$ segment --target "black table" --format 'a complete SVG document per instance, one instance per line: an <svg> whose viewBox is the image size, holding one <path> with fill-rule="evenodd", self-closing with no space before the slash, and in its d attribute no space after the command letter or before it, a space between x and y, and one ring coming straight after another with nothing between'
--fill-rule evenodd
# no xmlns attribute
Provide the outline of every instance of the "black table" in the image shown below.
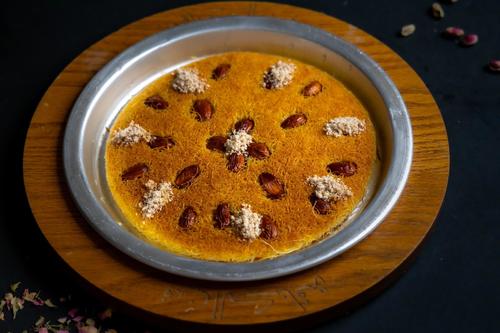
<svg viewBox="0 0 500 333"><path fill-rule="evenodd" d="M434 227L409 269L395 284L373 300L351 313L316 327L315 332L498 332L500 325L500 189L499 170L500 162L500 74L490 72L484 67L491 58L500 58L500 0L461 0L453 5L443 5L447 16L442 20L434 20L427 14L432 1L367 1L341 0L337 1L286 1L293 4L324 12L362 28L394 49L415 69L426 83L440 106L448 131L451 155L451 173L445 202ZM127 24L150 14L191 3L196 1L116 1L98 2L53 0L44 2L8 1L0 11L0 57L3 68L0 72L1 148L0 174L3 194L0 203L0 292L7 292L11 283L21 281L20 289L41 290L41 297L53 299L58 305L57 309L29 306L19 312L15 321L8 314L5 321L0 321L0 332L20 332L31 327L40 314L52 320L65 315L70 308L76 307L92 316L107 307L102 300L85 292L43 238L31 214L24 192L22 177L22 156L24 140L30 119L40 98L53 79L72 59L91 44ZM479 35L479 43L471 48L463 48L439 35L446 26L458 26ZM116 313L104 323L122 332L144 332L148 325L125 314ZM413 22L417 27L416 34L406 39L397 36L400 26ZM58 297L71 295L71 299L61 304Z"/></svg>

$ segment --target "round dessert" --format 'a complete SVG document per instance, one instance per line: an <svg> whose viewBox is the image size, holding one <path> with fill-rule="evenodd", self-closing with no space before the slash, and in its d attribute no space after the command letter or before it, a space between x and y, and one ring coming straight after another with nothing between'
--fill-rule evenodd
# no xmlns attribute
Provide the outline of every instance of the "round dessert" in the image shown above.
<svg viewBox="0 0 500 333"><path fill-rule="evenodd" d="M109 187L115 200L131 226L151 243L173 253L205 260L240 262L271 258L301 249L337 230L363 198L372 173L376 154L375 130L367 112L358 99L340 82L324 71L296 60L267 54L247 52L231 52L204 58L156 80L131 99L118 116L111 130L106 149L106 171Z"/></svg>

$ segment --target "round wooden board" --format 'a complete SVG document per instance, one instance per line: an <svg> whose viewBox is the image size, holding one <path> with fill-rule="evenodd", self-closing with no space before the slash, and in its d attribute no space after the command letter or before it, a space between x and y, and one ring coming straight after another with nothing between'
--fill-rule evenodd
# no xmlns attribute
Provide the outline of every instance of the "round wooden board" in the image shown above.
<svg viewBox="0 0 500 333"><path fill-rule="evenodd" d="M424 84L413 70L393 51L370 35L351 25L321 13L286 5L251 2L226 2L222 3L208 3L174 9L145 18L123 28L93 45L77 57L53 82L37 107L27 137L24 155L24 177L27 194L34 215L45 237L67 264L90 284L120 302L158 318L173 318L191 322L218 324L242 324L275 322L299 317L328 309L340 311L347 304L365 298L385 283L410 256L423 240L433 223L444 197L449 171L449 155L446 131L436 103ZM139 263L117 251L92 230L73 204L64 179L61 159L63 134L67 117L75 100L85 85L99 69L127 47L155 33L189 21L228 15L278 16L318 27L338 36L357 46L382 66L396 84L403 96L411 116L414 138L414 158L410 176L402 197L388 217L368 238L342 255L318 267L290 276L266 281L247 283L213 283L182 278L160 272Z"/></svg>

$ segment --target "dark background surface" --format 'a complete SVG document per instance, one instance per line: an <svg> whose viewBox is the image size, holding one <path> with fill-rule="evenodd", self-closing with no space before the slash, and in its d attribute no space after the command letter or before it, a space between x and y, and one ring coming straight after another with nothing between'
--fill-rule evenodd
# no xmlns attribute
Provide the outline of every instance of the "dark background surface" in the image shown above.
<svg viewBox="0 0 500 333"><path fill-rule="evenodd" d="M313 332L500 332L500 193L499 189L500 145L500 75L488 72L484 67L491 58L500 58L500 0L460 0L456 5L444 5L446 16L442 21L433 20L427 12L432 1L404 1L398 0L366 1L342 0L338 1L285 1L289 3L317 10L344 20L365 30L395 50L418 72L433 94L442 111L449 137L451 157L451 171L446 198L433 230L405 274L383 293L345 316L314 326ZM72 1L54 0L45 2L29 1L7 1L0 10L0 92L0 109L2 113L0 124L0 171L2 194L0 205L0 293L7 291L10 282L21 281L25 287L41 291L42 295L56 300L61 296L72 294L72 301L50 310L29 308L21 311L14 322L8 315L6 321L0 323L0 332L20 332L31 327L40 312L53 320L75 305L93 313L107 307L103 300L83 292L41 235L31 214L24 192L22 177L22 155L24 140L30 119L40 98L53 80L73 58L93 43L123 26L147 15L194 2L190 1ZM440 37L440 31L452 24L479 35L479 44L466 49ZM144 332L148 324L117 312L108 324L122 332ZM417 33L406 39L397 37L398 28L407 23L416 23Z"/></svg>

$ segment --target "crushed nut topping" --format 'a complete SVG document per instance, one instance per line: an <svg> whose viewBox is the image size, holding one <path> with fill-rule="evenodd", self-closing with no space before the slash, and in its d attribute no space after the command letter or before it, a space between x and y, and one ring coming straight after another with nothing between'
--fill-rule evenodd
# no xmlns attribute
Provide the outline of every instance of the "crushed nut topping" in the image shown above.
<svg viewBox="0 0 500 333"><path fill-rule="evenodd" d="M289 63L281 61L279 61L270 67L268 71L264 74L262 86L268 89L280 89L290 84L293 78L296 67L293 63Z"/></svg>
<svg viewBox="0 0 500 333"><path fill-rule="evenodd" d="M330 175L324 176L315 176L317 175L307 178L307 183L314 188L316 196L321 199L328 200L332 200L337 201L344 200L348 197L352 196L352 192L350 188L341 181L341 180Z"/></svg>
<svg viewBox="0 0 500 333"><path fill-rule="evenodd" d="M138 143L142 140L149 142L152 137L150 133L142 127L133 121L131 121L127 127L119 130L114 131L111 141L113 144L121 146L127 146Z"/></svg>
<svg viewBox="0 0 500 333"><path fill-rule="evenodd" d="M228 156L234 153L238 154L247 155L247 147L251 144L253 140L252 136L247 131L243 130L238 130L240 131L233 130L232 134L228 138L224 145L226 153Z"/></svg>
<svg viewBox="0 0 500 333"><path fill-rule="evenodd" d="M255 239L260 236L261 230L261 223L262 215L259 214L252 211L251 206L247 204L242 204L240 211L238 211L236 215L231 216L231 220L233 225L242 238L251 240Z"/></svg>
<svg viewBox="0 0 500 333"><path fill-rule="evenodd" d="M364 120L361 120L355 117L339 117L332 119L325 124L324 129L325 134L329 136L339 137L343 135L348 136L354 136L359 134L365 130L366 124Z"/></svg>
<svg viewBox="0 0 500 333"><path fill-rule="evenodd" d="M173 89L181 93L202 93L210 86L204 79L200 78L198 71L195 69L178 69L175 73L175 77L172 83Z"/></svg>
<svg viewBox="0 0 500 333"><path fill-rule="evenodd" d="M150 179L145 183L145 187L149 190L143 195L143 200L139 204L140 209L141 207L141 212L144 218L151 218L163 208L165 204L173 200L173 195L172 184L168 182L163 182L157 183Z"/></svg>

